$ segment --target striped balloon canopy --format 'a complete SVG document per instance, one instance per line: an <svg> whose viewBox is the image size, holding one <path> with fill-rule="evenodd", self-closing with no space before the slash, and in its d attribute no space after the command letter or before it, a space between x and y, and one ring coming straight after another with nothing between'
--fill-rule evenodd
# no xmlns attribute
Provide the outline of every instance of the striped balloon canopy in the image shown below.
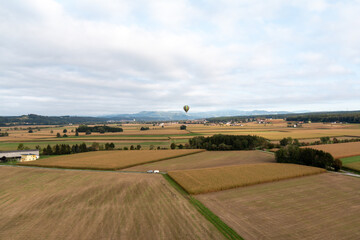
<svg viewBox="0 0 360 240"><path fill-rule="evenodd" d="M187 105L186 104L183 108L186 113L189 111L190 107Z"/></svg>

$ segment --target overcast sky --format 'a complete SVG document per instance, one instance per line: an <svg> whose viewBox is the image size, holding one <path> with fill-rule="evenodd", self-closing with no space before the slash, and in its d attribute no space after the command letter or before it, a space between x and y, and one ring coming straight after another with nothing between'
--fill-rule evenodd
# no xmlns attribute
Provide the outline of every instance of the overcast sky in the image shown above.
<svg viewBox="0 0 360 240"><path fill-rule="evenodd" d="M315 111L360 109L360 0L354 0L266 0L228 0L224 1L206 0L195 1L177 0L126 1L114 0L30 0L0 0L0 115L18 115L32 113L46 115L95 115L149 111L181 110L184 104L188 104L193 112L230 109L241 110L311 110Z"/></svg>

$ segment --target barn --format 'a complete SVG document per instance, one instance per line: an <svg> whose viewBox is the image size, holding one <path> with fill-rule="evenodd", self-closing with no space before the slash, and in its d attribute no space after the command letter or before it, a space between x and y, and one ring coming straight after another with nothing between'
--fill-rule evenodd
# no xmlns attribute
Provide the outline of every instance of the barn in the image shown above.
<svg viewBox="0 0 360 240"><path fill-rule="evenodd" d="M6 161L6 159L10 159L8 158L14 159L14 158L19 160L23 159L27 161L32 161L37 159L40 157L39 152L39 150L19 150L15 151L0 151L0 160L2 161ZM28 155L28 157L24 156L27 155Z"/></svg>

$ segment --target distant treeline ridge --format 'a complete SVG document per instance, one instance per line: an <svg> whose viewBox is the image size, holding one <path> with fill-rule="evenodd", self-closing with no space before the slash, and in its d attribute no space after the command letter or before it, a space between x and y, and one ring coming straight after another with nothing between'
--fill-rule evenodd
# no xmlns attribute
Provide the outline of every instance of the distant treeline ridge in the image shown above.
<svg viewBox="0 0 360 240"><path fill-rule="evenodd" d="M300 121L309 122L307 121L316 122L339 122L356 123L360 123L360 111L350 111L346 112L323 112L313 113L291 114L281 114L261 115L241 116L219 117L206 119L210 122L226 122L231 121L236 122L250 120L250 119L254 120L258 118L265 118L270 119L268 118L279 119L285 119L288 121Z"/></svg>

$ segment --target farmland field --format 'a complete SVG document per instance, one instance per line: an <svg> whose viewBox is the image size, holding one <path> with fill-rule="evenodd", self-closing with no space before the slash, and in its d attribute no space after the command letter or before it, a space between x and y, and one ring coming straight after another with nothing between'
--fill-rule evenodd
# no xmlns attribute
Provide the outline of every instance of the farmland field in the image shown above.
<svg viewBox="0 0 360 240"><path fill-rule="evenodd" d="M235 126L228 126L218 127L214 126L210 127L193 127L191 125L188 129L193 133L196 133L206 135L211 135L219 133L223 134L238 135L255 135L259 136L264 137L270 140L279 140L285 137L290 137L298 139L311 139L329 136L330 137L351 137L351 138L360 136L360 130L359 125L355 124L340 125L324 124L320 124L316 123L312 124L304 124L304 127L300 128L287 128L286 125L270 124L268 125L252 123L246 123L243 127Z"/></svg>
<svg viewBox="0 0 360 240"><path fill-rule="evenodd" d="M84 171L27 168L21 167L0 167L0 239L9 239L13 240L22 239L97 239L223 239L223 235L209 222L180 194L160 175L150 175L146 174Z"/></svg>
<svg viewBox="0 0 360 240"><path fill-rule="evenodd" d="M275 162L274 155L269 153L258 151L207 151L200 153L186 156L152 163L140 165L125 169L131 171L145 171L151 169L158 169L162 171L182 170L215 167L233 165L237 165L241 164Z"/></svg>
<svg viewBox="0 0 360 240"><path fill-rule="evenodd" d="M82 153L77 154L65 155L28 162L18 164L22 165L33 166L48 167L90 169L115 170L150 162L196 153L203 151L204 150L198 150L189 149L185 150L137 150L119 151L115 150L111 151L101 151Z"/></svg>
<svg viewBox="0 0 360 240"><path fill-rule="evenodd" d="M360 172L360 156L354 156L352 157L342 158L341 160L343 164L343 167Z"/></svg>
<svg viewBox="0 0 360 240"><path fill-rule="evenodd" d="M229 190L208 194L196 195L196 198L211 210L245 239L277 239L281 240L296 239L360 239L360 179L332 173L326 173L317 175L298 178Z"/></svg>
<svg viewBox="0 0 360 240"><path fill-rule="evenodd" d="M343 166L352 170L354 170L358 172L360 172L360 162L354 162L346 164Z"/></svg>
<svg viewBox="0 0 360 240"><path fill-rule="evenodd" d="M347 157L360 155L360 142L352 142L348 143L345 143L329 144L310 146L307 147L328 152L333 155L334 158L342 158Z"/></svg>
<svg viewBox="0 0 360 240"><path fill-rule="evenodd" d="M33 148L37 145L43 147L49 144L52 145L64 143L69 145L85 142L90 145L93 142L105 143L106 142L114 142L116 148L130 147L130 145L139 144L145 149L149 149L152 144L155 147L168 148L172 142L179 144L188 142L188 139L197 136L211 136L215 134L246 135L256 135L261 136L276 142L285 137L290 137L305 141L317 140L321 137L336 137L340 139L353 138L360 137L360 124L324 124L320 123L304 124L302 128L288 128L285 120L274 119L272 124L258 124L255 122L243 123L243 126L218 125L191 124L187 124L187 130L180 130L181 124L166 123L163 127L151 124L106 124L112 127L119 127L123 128L124 132L106 133L93 133L89 135L79 132L79 136L75 136L75 130L78 126L77 125L65 126L47 126L43 125L7 127L1 127L1 132L8 132L10 136L4 137L0 137L0 151L16 150L20 142L26 147ZM149 127L149 130L143 131L139 130L143 126ZM67 137L62 137L65 129L67 130ZM33 129L33 133L28 133L29 126ZM58 132L61 137L55 137Z"/></svg>
<svg viewBox="0 0 360 240"><path fill-rule="evenodd" d="M354 157L341 158L342 163L345 164L356 162L360 162L360 156L352 156Z"/></svg>
<svg viewBox="0 0 360 240"><path fill-rule="evenodd" d="M247 164L235 166L231 166L211 168L187 170L171 171L168 174L190 194L197 194L218 191L233 188L280 180L326 172L324 169L300 165L292 164L268 163L261 163L257 164Z"/></svg>

